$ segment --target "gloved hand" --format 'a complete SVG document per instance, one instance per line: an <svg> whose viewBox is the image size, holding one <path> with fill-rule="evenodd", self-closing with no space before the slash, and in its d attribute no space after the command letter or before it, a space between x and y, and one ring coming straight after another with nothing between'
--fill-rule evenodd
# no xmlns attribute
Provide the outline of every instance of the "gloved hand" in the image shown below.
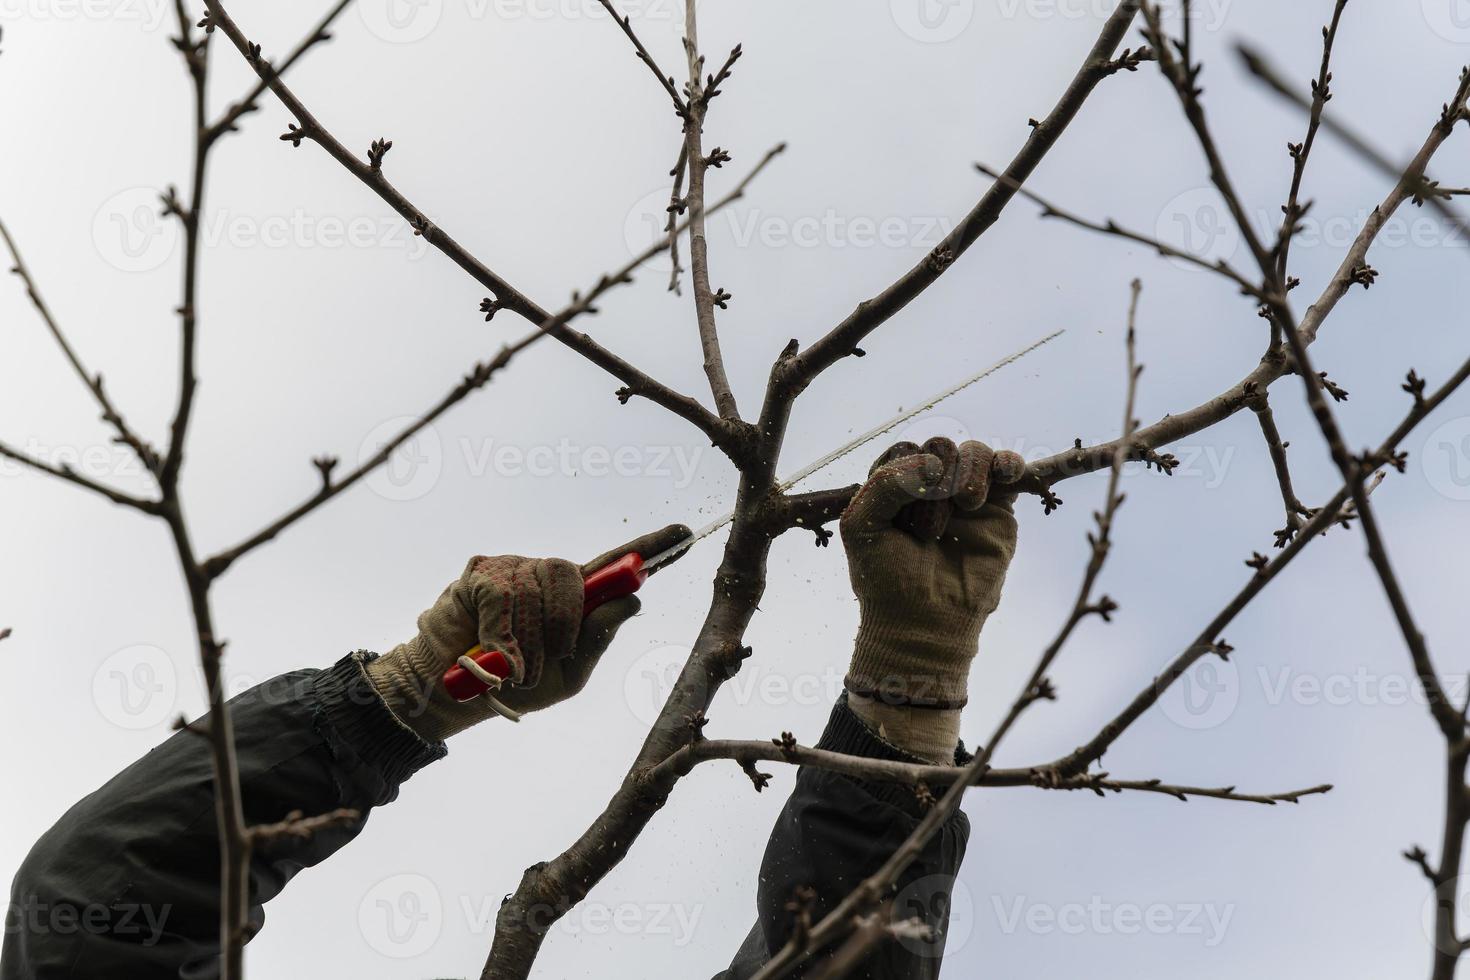
<svg viewBox="0 0 1470 980"><path fill-rule="evenodd" d="M649 558L691 534L684 525L671 525L607 553L580 567L565 560L504 556L471 558L460 578L449 584L434 605L418 617L418 635L365 665L370 682L397 719L428 741L440 741L496 713L484 696L457 703L444 689L441 676L475 645L501 651L512 666L512 675L493 696L516 712L535 712L579 693L620 626L640 610L638 597L630 596L603 604L582 620L584 576L632 551Z"/></svg>
<svg viewBox="0 0 1470 980"><path fill-rule="evenodd" d="M1016 547L1017 524L1011 510L1016 494L992 489L1016 482L1025 472L1024 462L1015 452L995 452L980 442L968 441L959 446L940 437L920 447L908 442L895 445L876 461L868 480L851 501L840 522L852 586L860 604L860 627L845 684L849 691L883 705L955 710L954 726L957 733L958 710L967 703L967 679L983 623L998 604L1006 572Z"/></svg>

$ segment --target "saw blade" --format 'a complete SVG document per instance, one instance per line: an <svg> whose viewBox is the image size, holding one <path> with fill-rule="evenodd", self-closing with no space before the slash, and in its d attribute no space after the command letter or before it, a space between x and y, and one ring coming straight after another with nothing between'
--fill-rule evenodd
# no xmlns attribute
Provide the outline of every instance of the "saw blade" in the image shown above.
<svg viewBox="0 0 1470 980"><path fill-rule="evenodd" d="M777 485L777 491L783 493L798 483L914 417L930 409L963 390L1021 359L1065 333L1065 329L1059 329L1010 354L979 372L931 396L914 407L903 411L877 426L848 441L836 449L806 465ZM733 521L735 514L733 510L698 530L672 547L645 560L643 568L650 573Z"/></svg>

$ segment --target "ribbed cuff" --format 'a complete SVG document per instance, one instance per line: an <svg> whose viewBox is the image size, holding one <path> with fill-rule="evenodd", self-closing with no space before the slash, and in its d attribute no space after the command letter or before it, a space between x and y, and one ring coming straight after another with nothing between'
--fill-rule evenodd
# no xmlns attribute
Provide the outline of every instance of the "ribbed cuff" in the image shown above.
<svg viewBox="0 0 1470 980"><path fill-rule="evenodd" d="M365 762L378 770L387 784L394 788L424 766L445 756L448 750L442 741L427 742L395 717L368 680L364 667L378 655L363 650L343 658L314 678L314 693L323 717L345 744Z"/></svg>

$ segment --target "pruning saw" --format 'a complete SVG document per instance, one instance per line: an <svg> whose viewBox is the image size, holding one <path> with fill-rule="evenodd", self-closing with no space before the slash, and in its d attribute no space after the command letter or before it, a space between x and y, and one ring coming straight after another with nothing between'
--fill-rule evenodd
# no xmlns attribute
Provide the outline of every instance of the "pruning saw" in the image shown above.
<svg viewBox="0 0 1470 980"><path fill-rule="evenodd" d="M584 581L584 617L602 604L637 592L649 576L700 541L732 523L736 513L732 510L701 528L668 549L646 558L636 553L629 553L588 575ZM949 387L854 438L805 466L777 485L777 492L785 492L800 482L914 417L932 408L961 391L1016 362L1065 333L1065 329L1059 329L1006 356L983 370ZM442 676L447 692L458 701L467 701L484 694L497 712L512 720L518 720L518 714L485 693L498 687L512 672L511 664L501 652L475 646Z"/></svg>

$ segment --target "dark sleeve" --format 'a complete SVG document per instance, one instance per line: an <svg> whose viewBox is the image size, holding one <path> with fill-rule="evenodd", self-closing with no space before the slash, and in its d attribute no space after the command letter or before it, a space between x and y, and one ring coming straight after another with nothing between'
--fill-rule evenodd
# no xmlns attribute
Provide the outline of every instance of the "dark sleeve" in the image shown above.
<svg viewBox="0 0 1470 980"><path fill-rule="evenodd" d="M792 793L775 822L762 862L757 897L757 923L746 938L730 968L715 980L746 980L788 941L795 918L788 904L803 885L815 891L812 919L817 922L891 855L922 819L923 809L911 789L899 785L865 781L819 769L801 767ZM921 918L931 927L933 939L891 941L877 948L851 976L863 980L928 980L939 975L949 917L949 896L969 838L969 821L963 812L956 812L902 877L893 898L892 914L896 919ZM845 693L835 705L818 747L859 756L913 762L918 761L878 737L848 708ZM807 965L808 970L822 958L814 957Z"/></svg>
<svg viewBox="0 0 1470 980"><path fill-rule="evenodd" d="M181 730L71 808L33 847L13 882L0 967L0 980L117 977L139 980L218 977L220 855L209 749L202 736ZM372 808L395 800L400 784L421 767L447 754L443 743L426 743L394 718L369 685L362 665L375 655L358 652L327 669L292 671L257 686L230 700L246 820L251 825L279 821L297 809L308 815L345 807L359 810L363 818L354 825L260 847L250 861L250 937L264 925L264 906L297 873L324 860L359 833Z"/></svg>

